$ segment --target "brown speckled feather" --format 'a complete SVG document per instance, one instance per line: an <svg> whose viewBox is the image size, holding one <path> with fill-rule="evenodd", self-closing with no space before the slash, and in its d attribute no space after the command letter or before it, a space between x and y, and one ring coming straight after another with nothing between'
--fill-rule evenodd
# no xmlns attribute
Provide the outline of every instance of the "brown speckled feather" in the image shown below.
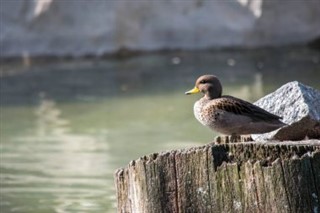
<svg viewBox="0 0 320 213"><path fill-rule="evenodd" d="M278 116L270 113L265 110L250 103L246 101L230 96L222 96L221 98L215 99L215 104L211 106L216 109L220 109L229 112L233 113L237 115L241 115L250 117L253 121L267 121L278 120L282 118Z"/></svg>

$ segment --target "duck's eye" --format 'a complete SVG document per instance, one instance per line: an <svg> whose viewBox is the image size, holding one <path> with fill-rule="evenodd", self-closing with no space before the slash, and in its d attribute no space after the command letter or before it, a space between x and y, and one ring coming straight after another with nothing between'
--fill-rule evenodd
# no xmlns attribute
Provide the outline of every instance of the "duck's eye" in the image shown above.
<svg viewBox="0 0 320 213"><path fill-rule="evenodd" d="M200 82L201 84L205 84L207 82L205 80L201 80Z"/></svg>

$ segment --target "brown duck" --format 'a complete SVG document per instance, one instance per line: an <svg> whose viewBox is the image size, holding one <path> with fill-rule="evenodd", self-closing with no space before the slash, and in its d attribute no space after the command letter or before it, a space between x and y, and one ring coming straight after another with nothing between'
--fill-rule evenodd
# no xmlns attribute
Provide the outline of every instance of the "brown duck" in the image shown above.
<svg viewBox="0 0 320 213"><path fill-rule="evenodd" d="M259 134L269 132L277 129L285 125L287 125L280 121L281 117L270 113L263 109L246 101L230 96L222 95L222 87L218 78L213 75L203 75L197 79L195 86L192 90L186 92L187 95L201 92L205 95L194 104L194 114L198 121L205 126L207 126L213 130L226 135L236 135Z"/></svg>

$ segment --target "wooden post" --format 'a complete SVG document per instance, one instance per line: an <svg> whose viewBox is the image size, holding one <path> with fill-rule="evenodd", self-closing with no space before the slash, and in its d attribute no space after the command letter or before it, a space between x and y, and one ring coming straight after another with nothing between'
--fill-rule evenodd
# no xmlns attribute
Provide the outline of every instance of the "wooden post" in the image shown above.
<svg viewBox="0 0 320 213"><path fill-rule="evenodd" d="M157 154L152 154L131 162L126 168L119 169L115 174L115 179L117 191L118 212L124 213L128 212L145 213L170 212L247 212L286 212L294 213L311 212L316 213L320 211L320 140L309 140L297 142L248 142L217 144L209 144L204 146L187 149L170 151Z"/></svg>

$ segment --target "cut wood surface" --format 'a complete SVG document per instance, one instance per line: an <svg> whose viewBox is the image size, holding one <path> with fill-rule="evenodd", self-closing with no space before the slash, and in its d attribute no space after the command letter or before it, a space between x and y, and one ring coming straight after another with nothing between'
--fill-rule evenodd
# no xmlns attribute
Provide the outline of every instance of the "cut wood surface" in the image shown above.
<svg viewBox="0 0 320 213"><path fill-rule="evenodd" d="M213 143L204 146L152 154L133 161L125 168L119 169L115 174L117 192L118 212L156 213L161 212L273 212L319 212L320 206L319 202L320 184L320 140L307 140L296 142L246 142L217 144Z"/></svg>

